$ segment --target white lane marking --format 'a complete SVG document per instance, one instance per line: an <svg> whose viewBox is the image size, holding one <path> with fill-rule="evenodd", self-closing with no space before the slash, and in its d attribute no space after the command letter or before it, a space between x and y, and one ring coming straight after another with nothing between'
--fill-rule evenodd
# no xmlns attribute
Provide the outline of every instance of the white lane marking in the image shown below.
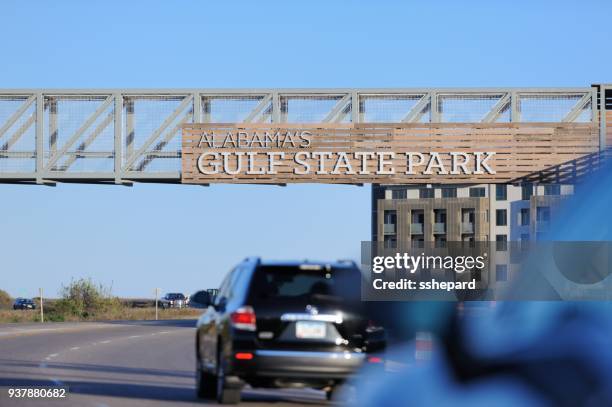
<svg viewBox="0 0 612 407"><path fill-rule="evenodd" d="M53 353L55 354L51 354L46 357L45 360L47 360L47 361L52 359L58 356L59 354L57 353Z"/></svg>
<svg viewBox="0 0 612 407"><path fill-rule="evenodd" d="M99 342L101 344L106 344L111 342L111 340L107 340Z"/></svg>
<svg viewBox="0 0 612 407"><path fill-rule="evenodd" d="M128 339L139 338L142 336L140 335L131 335L133 336L129 336Z"/></svg>
<svg viewBox="0 0 612 407"><path fill-rule="evenodd" d="M168 331L163 331L159 332L159 334L167 334L171 332Z"/></svg>
<svg viewBox="0 0 612 407"><path fill-rule="evenodd" d="M73 350L78 350L81 348L79 347L73 347L69 349L75 351Z"/></svg>

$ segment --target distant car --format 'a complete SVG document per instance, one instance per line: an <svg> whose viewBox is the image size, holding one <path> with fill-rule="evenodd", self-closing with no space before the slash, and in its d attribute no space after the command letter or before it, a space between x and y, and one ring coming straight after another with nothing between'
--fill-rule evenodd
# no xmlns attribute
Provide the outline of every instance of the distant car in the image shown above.
<svg viewBox="0 0 612 407"><path fill-rule="evenodd" d="M17 298L14 303L13 305L13 309L15 310L19 310L36 309L36 303L31 299L21 298Z"/></svg>
<svg viewBox="0 0 612 407"><path fill-rule="evenodd" d="M384 358L382 354L386 344L385 329L369 319L360 299L361 272L353 262L318 263L308 262L270 262L248 258L233 269L224 280L217 294L197 322L196 339L196 383L198 396L202 398L216 398L219 403L232 404L240 402L242 387L246 384L256 387L310 387L325 390L328 399L332 398L333 391L367 363L373 368L384 368Z"/></svg>
<svg viewBox="0 0 612 407"><path fill-rule="evenodd" d="M182 308L186 306L186 299L183 293L168 293L159 301L159 305L162 309L173 308Z"/></svg>

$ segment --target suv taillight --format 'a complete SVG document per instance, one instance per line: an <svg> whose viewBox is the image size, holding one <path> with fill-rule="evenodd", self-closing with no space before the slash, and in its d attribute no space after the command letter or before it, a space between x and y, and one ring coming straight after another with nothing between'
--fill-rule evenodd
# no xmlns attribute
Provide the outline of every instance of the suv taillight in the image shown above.
<svg viewBox="0 0 612 407"><path fill-rule="evenodd" d="M232 326L237 329L252 331L256 331L256 318L254 310L251 306L244 306L239 308L231 314L231 318Z"/></svg>

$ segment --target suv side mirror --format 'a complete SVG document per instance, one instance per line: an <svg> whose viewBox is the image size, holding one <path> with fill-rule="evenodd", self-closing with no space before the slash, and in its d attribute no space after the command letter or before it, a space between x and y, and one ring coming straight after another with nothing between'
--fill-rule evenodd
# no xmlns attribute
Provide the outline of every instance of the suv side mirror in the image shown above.
<svg viewBox="0 0 612 407"><path fill-rule="evenodd" d="M209 293L204 291L198 296L197 301L202 307L202 308L206 308L213 304L213 300L212 302L213 299Z"/></svg>
<svg viewBox="0 0 612 407"><path fill-rule="evenodd" d="M213 299L210 294L206 291L199 291L193 295L190 300L190 305L195 308L206 308L213 304Z"/></svg>
<svg viewBox="0 0 612 407"><path fill-rule="evenodd" d="M225 310L227 303L227 298L225 297L220 297L214 306L217 311L222 312Z"/></svg>

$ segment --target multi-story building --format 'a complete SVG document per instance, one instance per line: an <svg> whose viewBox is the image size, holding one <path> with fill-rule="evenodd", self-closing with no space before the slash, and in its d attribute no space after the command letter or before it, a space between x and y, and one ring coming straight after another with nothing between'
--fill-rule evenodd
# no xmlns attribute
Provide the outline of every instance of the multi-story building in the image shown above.
<svg viewBox="0 0 612 407"><path fill-rule="evenodd" d="M433 242L436 247L444 247L446 242L494 242L495 257L489 267L488 281L501 285L508 281L515 268L507 246L507 241L522 241L539 240L555 220L560 204L564 198L574 193L574 185L548 184L544 185L530 184L517 185L492 184L488 185L439 185L417 186L374 185L372 191L372 241L383 242L385 247L394 248L399 244L420 247L426 242Z"/></svg>
<svg viewBox="0 0 612 407"><path fill-rule="evenodd" d="M398 241L407 242L485 241L494 241L502 245L508 241L519 241L538 240L548 227L553 218L559 203L566 196L574 193L573 185L549 184L545 185L529 184L520 185L493 184L489 185L442 185L414 186L374 185L372 193L373 220L372 231L372 240L384 242L393 247Z"/></svg>

